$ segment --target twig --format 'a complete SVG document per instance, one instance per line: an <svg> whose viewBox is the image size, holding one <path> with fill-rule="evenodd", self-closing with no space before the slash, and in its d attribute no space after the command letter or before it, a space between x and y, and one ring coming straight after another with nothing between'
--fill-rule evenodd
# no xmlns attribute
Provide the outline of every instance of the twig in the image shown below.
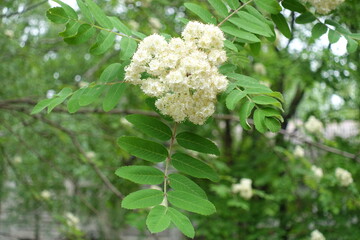
<svg viewBox="0 0 360 240"><path fill-rule="evenodd" d="M38 7L43 4L47 3L48 1L49 0L44 0L44 1L31 5L23 10L24 11L18 11L7 14L4 14L0 15L0 19L1 18L5 17L8 18L12 16L22 14Z"/></svg>
<svg viewBox="0 0 360 240"><path fill-rule="evenodd" d="M222 21L217 25L219 27L224 23L231 17L239 11L244 7L252 2L254 0L249 0L249 1L240 6L239 8L235 10L228 16Z"/></svg>
<svg viewBox="0 0 360 240"><path fill-rule="evenodd" d="M355 154L351 153L319 143L308 140L303 137L290 133L283 129L279 133L300 141L308 145L310 145L328 152L343 156L344 157L352 159L360 162L360 154ZM106 112L100 109L82 109L77 112L77 114L137 114L141 114L149 116L158 116L158 114L154 112L150 111L116 109ZM35 105L35 101L28 99L15 99L11 100L0 101L0 109L14 110L16 111L28 113L29 107L13 106L13 104L18 104ZM213 118L220 120L224 120L239 121L238 117L233 115L221 114L214 114ZM68 113L67 109L63 109L58 107L54 109L53 108L53 112L62 113ZM248 122L252 123L251 121Z"/></svg>

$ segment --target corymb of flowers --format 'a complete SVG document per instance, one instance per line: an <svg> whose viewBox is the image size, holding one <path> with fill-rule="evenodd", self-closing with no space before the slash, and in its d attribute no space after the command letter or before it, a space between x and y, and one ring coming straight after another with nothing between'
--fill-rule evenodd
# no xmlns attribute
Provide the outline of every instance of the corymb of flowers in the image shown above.
<svg viewBox="0 0 360 240"><path fill-rule="evenodd" d="M148 36L140 43L138 48L131 61L130 65L126 68L125 81L140 86L143 92L148 96L157 98L155 104L162 114L170 116L177 122L181 122L187 119L196 124L201 125L215 112L216 95L226 90L228 82L227 78L218 72L218 66L226 61L226 53L223 49L225 40L223 32L217 27L213 25L192 21L187 24L182 34L182 38L172 38L168 43L163 36L155 34Z"/></svg>

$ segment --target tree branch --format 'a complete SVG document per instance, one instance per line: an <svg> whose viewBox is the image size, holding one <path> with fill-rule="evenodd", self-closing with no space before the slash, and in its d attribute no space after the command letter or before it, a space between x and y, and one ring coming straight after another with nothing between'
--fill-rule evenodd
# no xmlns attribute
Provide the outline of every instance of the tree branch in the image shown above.
<svg viewBox="0 0 360 240"><path fill-rule="evenodd" d="M6 14L4 14L0 15L0 18L4 18L2 17L8 18L12 16L22 14L38 7L43 4L47 3L48 1L49 0L44 0L44 1L36 3L27 7L22 11L18 11Z"/></svg>

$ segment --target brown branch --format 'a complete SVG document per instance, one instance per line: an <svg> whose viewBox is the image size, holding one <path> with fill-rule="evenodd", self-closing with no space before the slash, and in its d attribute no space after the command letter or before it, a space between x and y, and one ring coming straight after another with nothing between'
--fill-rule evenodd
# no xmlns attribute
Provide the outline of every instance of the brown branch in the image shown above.
<svg viewBox="0 0 360 240"><path fill-rule="evenodd" d="M292 133L287 132L287 131L283 129L278 133L300 141L308 145L310 145L322 150L355 160L360 162L360 154L355 154L351 153L319 143L308 140L303 137L297 135ZM100 114L141 114L151 116L159 116L155 112L149 111L133 110L115 109L111 111L107 112L100 109L82 109L77 112L77 114L95 114L93 113ZM34 105L35 101L28 99L16 99L10 100L0 101L0 109L14 110L16 111L28 113L29 111L29 107L13 106L13 104L20 104L18 103L29 105ZM238 117L233 115L223 114L214 114L213 118L220 120L224 120L239 121ZM58 107L52 111L59 113L68 113L67 109L63 109ZM35 116L40 116L38 115L32 115ZM253 121L248 121L251 123ZM70 131L65 129L63 130Z"/></svg>
<svg viewBox="0 0 360 240"><path fill-rule="evenodd" d="M40 115L30 115L35 118L36 118L49 125L63 132L68 135L76 149L80 152L83 158L86 159L86 163L88 163L93 169L100 178L107 188L117 196L118 198L123 199L123 195L122 194L110 181L102 172L94 162L89 158L84 150L81 145L75 133L52 121Z"/></svg>
<svg viewBox="0 0 360 240"><path fill-rule="evenodd" d="M49 0L44 0L44 1L37 3L34 4L29 6L22 11L18 11L7 14L4 14L0 15L0 19L1 18L5 17L8 18L12 16L22 14L38 7L43 4L47 3L48 1Z"/></svg>

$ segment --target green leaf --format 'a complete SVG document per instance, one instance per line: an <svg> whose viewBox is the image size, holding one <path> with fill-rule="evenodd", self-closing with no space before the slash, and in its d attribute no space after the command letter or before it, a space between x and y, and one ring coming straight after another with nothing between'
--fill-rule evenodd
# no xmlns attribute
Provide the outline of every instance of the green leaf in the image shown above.
<svg viewBox="0 0 360 240"><path fill-rule="evenodd" d="M225 40L224 43L225 47L233 51L238 52L238 50L234 43L230 42L229 40Z"/></svg>
<svg viewBox="0 0 360 240"><path fill-rule="evenodd" d="M255 103L252 102L245 99L245 101L240 105L239 116L240 125L246 130L250 130L251 128L251 127L247 121L247 119L250 115L252 111L255 106Z"/></svg>
<svg viewBox="0 0 360 240"><path fill-rule="evenodd" d="M76 22L78 21L70 20L66 25L64 31L60 32L59 35L60 36L64 38L69 38L75 36L78 32L79 26L80 28L80 23Z"/></svg>
<svg viewBox="0 0 360 240"><path fill-rule="evenodd" d="M120 44L121 51L120 54L120 59L123 60L127 60L131 58L135 52L137 48L137 44L135 40L126 37L122 37Z"/></svg>
<svg viewBox="0 0 360 240"><path fill-rule="evenodd" d="M159 205L151 209L148 215L146 220L146 224L148 228L151 233L156 233L161 232L168 228L170 225L171 220L167 213L168 209L165 206Z"/></svg>
<svg viewBox="0 0 360 240"><path fill-rule="evenodd" d="M74 92L74 93L69 100L67 104L67 106L69 113L74 113L79 110L81 106L80 106L79 102L80 96L84 93L85 89L86 88L81 88Z"/></svg>
<svg viewBox="0 0 360 240"><path fill-rule="evenodd" d="M265 116L261 109L256 109L254 112L254 116L253 116L255 128L261 133L265 133L266 131L265 120Z"/></svg>
<svg viewBox="0 0 360 240"><path fill-rule="evenodd" d="M237 103L243 98L247 95L245 91L242 91L238 89L234 89L236 90L231 91L229 95L227 96L226 101L226 105L229 110L234 110L234 107L235 109Z"/></svg>
<svg viewBox="0 0 360 240"><path fill-rule="evenodd" d="M274 117L278 118L282 123L284 121L283 117L282 117L280 112L279 111L279 110L272 108L266 107L261 109L266 117Z"/></svg>
<svg viewBox="0 0 360 240"><path fill-rule="evenodd" d="M123 33L129 36L132 35L132 34L131 30L118 19L119 18L113 17L109 17L113 24L113 25L118 31Z"/></svg>
<svg viewBox="0 0 360 240"><path fill-rule="evenodd" d="M278 104L279 102L278 100L272 97L266 96L256 96L252 98L252 101L257 104L265 105L269 104L271 105Z"/></svg>
<svg viewBox="0 0 360 240"><path fill-rule="evenodd" d="M129 153L135 156L151 162L161 162L165 160L167 158L168 154L167 149L163 146L161 144L135 137L125 136L119 138L117 142L119 146Z"/></svg>
<svg viewBox="0 0 360 240"><path fill-rule="evenodd" d="M342 26L337 22L334 21L330 19L326 19L328 20L325 20L325 24L327 24L331 25L335 27L337 32L338 32L345 35L351 35L351 32L347 29Z"/></svg>
<svg viewBox="0 0 360 240"><path fill-rule="evenodd" d="M222 74L234 72L236 69L238 67L232 64L225 64L219 67L219 72Z"/></svg>
<svg viewBox="0 0 360 240"><path fill-rule="evenodd" d="M224 3L220 0L208 0L211 5L219 14L221 16L225 18L226 17L229 15L228 10Z"/></svg>
<svg viewBox="0 0 360 240"><path fill-rule="evenodd" d="M259 42L257 43L255 43L249 44L251 52L253 55L258 56L260 52L261 48L261 43Z"/></svg>
<svg viewBox="0 0 360 240"><path fill-rule="evenodd" d="M86 21L87 21L93 24L94 22L92 15L86 4L82 1L84 0L76 0L78 7L79 5L80 10L84 17Z"/></svg>
<svg viewBox="0 0 360 240"><path fill-rule="evenodd" d="M60 104L65 101L65 99L71 95L72 93L72 89L70 88L63 88L62 90L51 99L52 100L48 106L48 111L46 112L50 113L54 108Z"/></svg>
<svg viewBox="0 0 360 240"><path fill-rule="evenodd" d="M278 2L275 0L255 0L255 4L259 7L272 14L276 14L280 13L282 9Z"/></svg>
<svg viewBox="0 0 360 240"><path fill-rule="evenodd" d="M265 92L272 93L272 90L266 86L261 84L258 80L247 76L235 73L230 73L226 74L228 77L228 78L236 80L235 84L238 86L245 88L247 93L263 93Z"/></svg>
<svg viewBox="0 0 360 240"><path fill-rule="evenodd" d="M52 99L46 99L39 101L34 107L31 112L31 114L36 114L40 112L46 108L51 103Z"/></svg>
<svg viewBox="0 0 360 240"><path fill-rule="evenodd" d="M176 153L172 156L172 160L171 162L174 167L181 172L182 172L191 176L199 178L206 178L216 183L219 179L219 177L213 169L208 165L202 161L194 158L188 155L180 153Z"/></svg>
<svg viewBox="0 0 360 240"><path fill-rule="evenodd" d="M349 53L353 53L357 50L358 46L358 42L355 40L347 36L344 37L347 39L347 50Z"/></svg>
<svg viewBox="0 0 360 240"><path fill-rule="evenodd" d="M199 152L205 153L209 154L220 155L220 152L218 148L215 143L214 143L208 139L202 137L196 134L189 132L181 132L183 133L179 133L176 137L176 139L179 145L185 148Z"/></svg>
<svg viewBox="0 0 360 240"><path fill-rule="evenodd" d="M127 120L134 125L135 128L148 135L163 141L166 141L170 139L172 135L172 131L171 130L166 124L155 118L139 114L133 114L131 115L125 116Z"/></svg>
<svg viewBox="0 0 360 240"><path fill-rule="evenodd" d="M164 197L164 193L161 191L153 189L143 189L145 190L140 190L132 193L126 196L122 201L121 206L126 209L135 209L151 207L157 205L158 205L162 202Z"/></svg>
<svg viewBox="0 0 360 240"><path fill-rule="evenodd" d="M65 12L63 8L59 7L55 7L53 8L49 8L51 9L47 10L46 15L49 20L57 24L65 24L69 19L69 18Z"/></svg>
<svg viewBox="0 0 360 240"><path fill-rule="evenodd" d="M210 215L216 212L215 206L209 201L196 195L183 191L171 191L167 193L167 198L170 203L177 207L185 210L203 215Z"/></svg>
<svg viewBox="0 0 360 240"><path fill-rule="evenodd" d="M283 7L292 11L293 11L297 12L302 13L306 11L306 9L299 1L295 0L285 0L281 2Z"/></svg>
<svg viewBox="0 0 360 240"><path fill-rule="evenodd" d="M265 126L272 132L277 132L281 129L281 125L279 121L277 119L270 117L266 117L265 120Z"/></svg>
<svg viewBox="0 0 360 240"><path fill-rule="evenodd" d="M280 12L279 14L275 15L272 14L271 17L274 22L281 33L286 37L290 39L292 35L291 32L291 31L285 18Z"/></svg>
<svg viewBox="0 0 360 240"><path fill-rule="evenodd" d="M261 41L257 36L253 34L236 28L228 25L225 25L221 27L221 29L222 31L233 36L237 37L240 42L249 43L255 42L259 42Z"/></svg>
<svg viewBox="0 0 360 240"><path fill-rule="evenodd" d="M317 23L312 29L312 38L316 39L321 37L322 35L326 33L328 29L327 26L321 23Z"/></svg>
<svg viewBox="0 0 360 240"><path fill-rule="evenodd" d="M264 36L269 37L273 36L273 33L269 26L265 23L260 20L256 17L244 11L240 11L239 13L238 11L237 17L231 17L229 20L230 22L243 29L250 32Z"/></svg>
<svg viewBox="0 0 360 240"><path fill-rule="evenodd" d="M341 35L335 31L331 29L329 29L328 36L329 42L332 44L336 43L336 42L340 39Z"/></svg>
<svg viewBox="0 0 360 240"><path fill-rule="evenodd" d="M84 88L84 90L80 96L79 99L79 105L81 106L85 106L90 104L97 100L102 93L103 93L105 89L109 87L110 86L102 85L95 85L95 86Z"/></svg>
<svg viewBox="0 0 360 240"><path fill-rule="evenodd" d="M205 191L198 185L190 179L182 175L174 173L175 174L170 174L168 178L169 182L169 185L175 190L185 191L195 195L197 195L205 199L207 199L207 197Z"/></svg>
<svg viewBox="0 0 360 240"><path fill-rule="evenodd" d="M211 13L199 5L192 3L185 3L184 6L192 12L194 13L201 18L204 22L214 24L216 24L217 20L216 22L215 16L214 18Z"/></svg>
<svg viewBox="0 0 360 240"><path fill-rule="evenodd" d="M105 83L110 82L114 80L117 80L120 75L121 77L121 73L124 72L124 67L119 63L113 63L106 67L101 74L99 80L100 82Z"/></svg>
<svg viewBox="0 0 360 240"><path fill-rule="evenodd" d="M235 10L240 7L240 2L237 0L226 0L228 4L231 9Z"/></svg>
<svg viewBox="0 0 360 240"><path fill-rule="evenodd" d="M316 18L313 14L309 12L306 12L300 15L300 16L296 18L295 22L299 24L304 24L312 22L315 20L316 20Z"/></svg>
<svg viewBox="0 0 360 240"><path fill-rule="evenodd" d="M186 236L190 238L194 238L195 234L195 232L194 228L191 223L188 217L183 214L174 208L168 207L168 215L171 219L171 220L178 229Z"/></svg>
<svg viewBox="0 0 360 240"><path fill-rule="evenodd" d="M112 29L113 27L112 21L108 18L100 7L93 2L93 0L85 0L85 1L93 15L95 19L101 26L106 28L108 29Z"/></svg>
<svg viewBox="0 0 360 240"><path fill-rule="evenodd" d="M64 38L64 41L69 44L80 44L85 42L89 40L96 32L96 31L93 27L88 24L82 24L78 29L78 31L76 35L72 37L66 38Z"/></svg>
<svg viewBox="0 0 360 240"><path fill-rule="evenodd" d="M135 183L142 184L148 184L155 185L163 183L164 179L164 173L158 169L153 167L147 166L126 166L120 168L116 170L115 174L120 177L131 181Z"/></svg>
<svg viewBox="0 0 360 240"><path fill-rule="evenodd" d="M51 0L57 3L63 8L67 15L68 16L74 20L77 20L78 18L78 16L74 9L73 9L68 5L59 0Z"/></svg>
<svg viewBox="0 0 360 240"><path fill-rule="evenodd" d="M100 55L104 53L110 48L112 47L115 40L115 35L114 33L101 31L99 34L98 34L96 43L89 49L90 53L94 55Z"/></svg>
<svg viewBox="0 0 360 240"><path fill-rule="evenodd" d="M113 85L111 85L109 90L105 96L103 103L103 109L106 113L107 112L111 110L118 104L120 99L125 91L128 85L124 82L120 83L117 83Z"/></svg>

